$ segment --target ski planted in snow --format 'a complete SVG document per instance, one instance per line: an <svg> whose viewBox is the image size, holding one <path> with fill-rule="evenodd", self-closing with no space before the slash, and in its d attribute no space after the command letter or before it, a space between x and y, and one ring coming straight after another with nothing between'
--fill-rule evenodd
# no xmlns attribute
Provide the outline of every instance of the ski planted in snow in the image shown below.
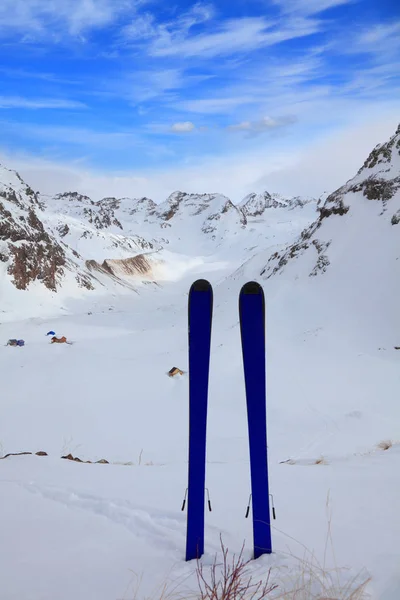
<svg viewBox="0 0 400 600"><path fill-rule="evenodd" d="M188 315L189 379L189 455L187 501L187 526L186 557L187 561L201 557L204 552L205 496L206 444L206 433L211 333L212 328L213 294L212 286L208 281L201 279L194 282L189 290Z"/></svg>
<svg viewBox="0 0 400 600"><path fill-rule="evenodd" d="M242 288L239 297L239 315L248 420L252 510L253 522L254 559L264 554L268 554L272 552L270 517L267 451L266 400L266 375L265 354L266 350L265 331L265 301L263 289L256 281L246 283Z"/></svg>

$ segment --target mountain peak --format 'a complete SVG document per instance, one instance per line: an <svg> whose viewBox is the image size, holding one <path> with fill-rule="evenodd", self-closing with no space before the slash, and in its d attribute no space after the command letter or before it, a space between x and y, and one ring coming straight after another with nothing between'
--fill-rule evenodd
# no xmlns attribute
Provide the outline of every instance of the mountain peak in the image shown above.
<svg viewBox="0 0 400 600"><path fill-rule="evenodd" d="M91 204L92 205L96 203L87 196L76 192L64 192L55 195L54 200L58 201L63 200L61 201L75 202Z"/></svg>
<svg viewBox="0 0 400 600"><path fill-rule="evenodd" d="M247 195L239 205L244 214L248 217L254 217L263 215L266 210L269 209L286 208L290 210L298 207L303 208L305 205L316 201L314 198L298 196L286 197L278 193L270 193L267 191L260 193L251 193Z"/></svg>
<svg viewBox="0 0 400 600"><path fill-rule="evenodd" d="M397 165L400 165L400 123L396 130L396 131L386 143L379 144L373 149L364 163L356 175L365 175L365 172L369 172L369 176L379 174L381 178L387 178L385 173L390 173L391 169Z"/></svg>
<svg viewBox="0 0 400 600"><path fill-rule="evenodd" d="M335 249L336 255L341 254L341 250L337 243L340 234L345 237L344 230L353 231L358 234L360 230L372 232L378 228L384 232L387 239L381 238L382 246L392 244L394 249L392 226L400 223L400 125L394 134L387 142L376 146L353 178L328 196L322 204L322 196L318 205L319 216L300 236L296 241L281 252L277 252L270 257L268 263L260 273L267 278L283 270L289 263L293 266L293 261L306 253L308 260L297 261L297 265L301 264L309 265L311 260L315 261L315 266L308 274L313 276L326 271L331 262L327 249L336 241ZM353 236L346 234L351 239L347 243L355 256L360 254L360 248L353 243ZM370 252L368 246L370 235L360 236L363 242L365 255ZM349 250L343 260L351 261L352 257ZM346 218L337 220L332 217L346 217L351 214L351 219ZM376 206L372 206L370 201L375 201ZM312 253L315 259L311 259Z"/></svg>

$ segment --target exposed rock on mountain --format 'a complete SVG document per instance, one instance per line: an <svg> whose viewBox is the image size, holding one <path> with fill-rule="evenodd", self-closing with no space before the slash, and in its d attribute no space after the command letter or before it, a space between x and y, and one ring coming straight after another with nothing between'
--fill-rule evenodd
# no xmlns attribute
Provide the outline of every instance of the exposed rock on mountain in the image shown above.
<svg viewBox="0 0 400 600"><path fill-rule="evenodd" d="M153 279L152 274L152 265L148 258L142 254L141 254L131 258L118 260L119 259L111 259L105 260L100 266L96 261L92 260L86 262L88 269L92 271L96 270L119 278L130 277L136 277L148 279Z"/></svg>
<svg viewBox="0 0 400 600"><path fill-rule="evenodd" d="M158 206L155 212L163 221L170 221L175 218L200 217L204 219L201 228L204 233L209 233L213 234L219 229L218 221L227 223L241 227L246 225L246 219L243 213L226 196L219 194L189 194L178 191L171 194L167 200Z"/></svg>
<svg viewBox="0 0 400 600"><path fill-rule="evenodd" d="M251 193L245 197L239 206L244 214L248 217L255 217L263 215L265 211L271 208L286 208L290 210L301 207L316 201L314 198L303 197L299 196L291 197L284 197L283 195L275 193L271 194L266 191L260 194Z"/></svg>
<svg viewBox="0 0 400 600"><path fill-rule="evenodd" d="M243 212L246 216L253 217L259 216L263 215L266 209L273 208L284 208L288 206L287 202L283 200L277 198L273 198L268 192L263 192L265 193L259 194L251 193L245 197L240 205Z"/></svg>
<svg viewBox="0 0 400 600"><path fill-rule="evenodd" d="M66 256L62 247L45 229L37 214L41 209L41 204L37 195L30 187L26 185L18 174L0 166L0 260L5 264L7 272L12 278L12 282L18 290L26 290L30 282L37 280L41 281L45 287L55 291L64 273L64 266L66 262Z"/></svg>

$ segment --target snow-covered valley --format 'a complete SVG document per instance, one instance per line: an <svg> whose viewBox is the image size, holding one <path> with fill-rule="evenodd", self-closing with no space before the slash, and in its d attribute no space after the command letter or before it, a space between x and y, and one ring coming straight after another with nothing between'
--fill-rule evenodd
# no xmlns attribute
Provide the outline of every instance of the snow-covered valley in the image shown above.
<svg viewBox="0 0 400 600"><path fill-rule="evenodd" d="M352 590L369 578L364 597L384 600L400 598L399 506L400 492L397 474L400 464L400 352L393 348L400 345L400 220L400 128L389 141L373 151L355 178L321 202L287 202L267 194L247 198L245 205L236 207L225 196L173 194L162 206L148 200L106 199L99 205L72 193L49 199L29 191L13 172L0 171L0 329L3 340L24 338L25 347L0 346L1 382L0 454L31 452L0 460L1 511L0 598L6 600L102 600L193 597L197 593L196 564L184 562L186 515L180 510L187 483L188 408L188 375L169 378L166 374L173 365L187 372L187 294L192 280L203 276L214 285L214 301L207 446L207 482L213 510L206 514L206 553L202 560L206 570L220 551L220 535L231 553L239 553L244 541L246 559L252 555L251 519L244 519L250 491L247 426L238 314L238 293L244 282L255 279L263 285L267 302L267 400L270 482L277 518L273 523L273 553L249 564L255 579L268 576L278 585L271 598L350 600ZM49 343L48 330L73 341L72 345ZM110 464L87 464L60 458L69 454L92 463L104 459Z"/></svg>

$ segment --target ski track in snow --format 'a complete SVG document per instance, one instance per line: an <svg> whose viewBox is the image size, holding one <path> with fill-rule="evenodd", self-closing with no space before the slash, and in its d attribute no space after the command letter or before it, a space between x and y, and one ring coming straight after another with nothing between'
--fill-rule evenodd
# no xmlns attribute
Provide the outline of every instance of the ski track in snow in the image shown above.
<svg viewBox="0 0 400 600"><path fill-rule="evenodd" d="M176 514L169 514L156 511L150 512L143 507L137 507L130 502L117 499L110 500L83 493L68 490L54 486L39 486L32 483L22 486L27 490L44 498L64 505L71 510L81 510L90 512L105 518L114 524L123 526L132 534L140 540L148 542L150 540L155 549L162 548L167 551L175 552L181 549L185 541L186 529L186 522L184 518L177 520Z"/></svg>

